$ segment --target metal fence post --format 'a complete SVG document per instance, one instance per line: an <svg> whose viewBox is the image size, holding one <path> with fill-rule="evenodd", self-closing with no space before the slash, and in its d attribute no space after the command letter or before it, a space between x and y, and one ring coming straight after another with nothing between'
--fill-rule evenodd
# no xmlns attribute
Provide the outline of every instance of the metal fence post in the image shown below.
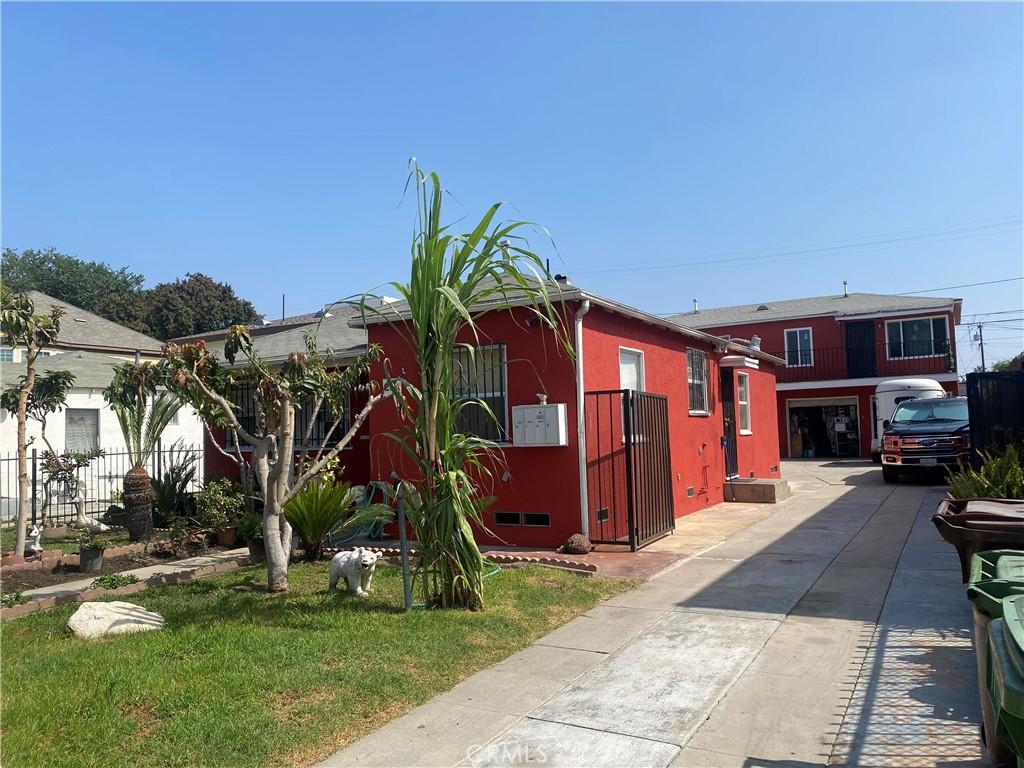
<svg viewBox="0 0 1024 768"><path fill-rule="evenodd" d="M628 389L622 391L624 439L625 463L625 475L627 510L627 521L630 550L636 552L638 535L636 524L634 486L633 459L632 391Z"/></svg>
<svg viewBox="0 0 1024 768"><path fill-rule="evenodd" d="M36 492L37 484L37 475L38 461L37 448L32 448L32 466L31 489L31 521L34 526L37 522L37 496Z"/></svg>

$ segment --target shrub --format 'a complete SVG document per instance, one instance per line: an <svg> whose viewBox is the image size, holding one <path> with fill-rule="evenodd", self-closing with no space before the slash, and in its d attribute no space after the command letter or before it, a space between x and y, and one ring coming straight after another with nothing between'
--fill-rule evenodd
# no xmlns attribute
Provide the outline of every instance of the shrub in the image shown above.
<svg viewBox="0 0 1024 768"><path fill-rule="evenodd" d="M363 505L366 490L361 486L353 486L344 482L333 482L319 478L308 483L284 508L285 517L299 536L308 560L314 560L320 557L324 540L330 533L353 527L391 514L390 508L382 505Z"/></svg>
<svg viewBox="0 0 1024 768"><path fill-rule="evenodd" d="M237 521L238 534L246 541L262 541L263 537L263 529L261 517L255 513L245 513Z"/></svg>
<svg viewBox="0 0 1024 768"><path fill-rule="evenodd" d="M1024 499L1024 470L1017 449L1011 444L1000 457L982 453L983 463L978 471L971 467L966 467L950 474L949 478L951 499L978 498Z"/></svg>
<svg viewBox="0 0 1024 768"><path fill-rule="evenodd" d="M201 525L212 530L217 531L235 524L241 513L244 502L244 494L236 483L225 477L206 483L202 489L195 496L198 518Z"/></svg>
<svg viewBox="0 0 1024 768"><path fill-rule="evenodd" d="M108 542L95 533L91 532L87 530L83 530L79 535L78 539L79 547L79 551L85 549L104 551Z"/></svg>
<svg viewBox="0 0 1024 768"><path fill-rule="evenodd" d="M11 593L3 594L0 598L0 606L5 607L11 607L24 604L28 602L29 598L23 594L22 589L18 589Z"/></svg>
<svg viewBox="0 0 1024 768"><path fill-rule="evenodd" d="M158 527L168 527L173 517L191 514L193 503L192 495L188 490L195 477L196 469L196 458L195 453L174 445L169 452L170 463L159 479L152 479L154 519L154 524Z"/></svg>
<svg viewBox="0 0 1024 768"><path fill-rule="evenodd" d="M139 581L138 577L132 574L118 574L117 573L103 575L96 578L90 583L90 588L116 589L136 583Z"/></svg>

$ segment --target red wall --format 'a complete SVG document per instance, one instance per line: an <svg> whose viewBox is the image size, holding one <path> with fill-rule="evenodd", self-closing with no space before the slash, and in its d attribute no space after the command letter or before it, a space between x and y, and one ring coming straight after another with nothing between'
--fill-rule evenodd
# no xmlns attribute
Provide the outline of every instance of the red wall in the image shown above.
<svg viewBox="0 0 1024 768"><path fill-rule="evenodd" d="M588 391L620 388L619 348L624 346L644 352L645 390L668 396L669 430L672 471L671 481L676 516L687 514L723 500L724 460L721 444L723 427L718 359L722 357L708 343L595 307L584 317L584 389ZM739 437L737 454L740 475L746 477L753 471L757 477L777 477L778 455L774 367L762 362L764 370L740 369L751 374L751 410L753 435ZM699 348L708 353L710 414L690 415L688 402L686 348ZM687 495L688 486L696 489L693 498Z"/></svg>
<svg viewBox="0 0 1024 768"><path fill-rule="evenodd" d="M483 543L505 543L526 546L558 546L580 529L574 362L555 341L554 336L537 325L527 326L528 310L518 309L511 311L495 312L477 319L482 335L476 343L468 331L461 340L472 344L505 343L508 363L508 417L511 430L511 406L538 403L537 393L546 392L549 403L566 403L568 445L560 447L502 447L503 466L492 468L492 478L483 478L485 492L497 498L484 516L492 535L481 533L478 539ZM399 415L391 402L382 402L369 418L371 477L386 479L393 468L405 477L413 472L399 446L383 434L400 426ZM392 375L404 375L418 385L418 375L412 350L393 326L381 324L369 327L369 342L382 344ZM499 526L494 524L494 511L527 512L550 513L551 527ZM378 381L383 374L383 362L372 369L371 378ZM569 307L567 328L572 329L571 313L575 307Z"/></svg>

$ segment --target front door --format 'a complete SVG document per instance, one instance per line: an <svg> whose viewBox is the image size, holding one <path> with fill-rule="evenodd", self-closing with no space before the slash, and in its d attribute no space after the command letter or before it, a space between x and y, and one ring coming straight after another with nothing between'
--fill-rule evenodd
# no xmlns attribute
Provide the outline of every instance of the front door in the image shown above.
<svg viewBox="0 0 1024 768"><path fill-rule="evenodd" d="M735 478L738 474L736 415L733 368L720 368L720 380L722 396L723 428L723 444L727 478Z"/></svg>
<svg viewBox="0 0 1024 768"><path fill-rule="evenodd" d="M876 361L875 328L874 321L848 322L845 326L845 332L847 367L847 378L876 377Z"/></svg>

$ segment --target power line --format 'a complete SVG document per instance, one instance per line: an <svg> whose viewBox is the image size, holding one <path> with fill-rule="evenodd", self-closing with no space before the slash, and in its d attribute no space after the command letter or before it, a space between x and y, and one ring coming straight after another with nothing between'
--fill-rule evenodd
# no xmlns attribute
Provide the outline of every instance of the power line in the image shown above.
<svg viewBox="0 0 1024 768"><path fill-rule="evenodd" d="M829 241L835 245L824 244L791 250L787 250L751 255L737 255L723 254L724 258L712 258L705 260L651 264L635 264L580 270L576 270L577 274L595 274L628 271L644 271L681 268L706 265L773 258L810 255L838 251L927 240L933 240L949 235L959 236L983 234L990 231L1020 226L1024 219L1017 218L997 223L981 224L974 226L960 226L923 234L900 236L882 236L877 239L856 238L861 242L843 241ZM749 251L739 251L732 254L752 253Z"/></svg>
<svg viewBox="0 0 1024 768"><path fill-rule="evenodd" d="M1024 279L1024 275L1010 278L966 284L956 285L930 289L906 292L899 293L894 295L911 295L935 292L968 287L972 287L1002 283L1016 281Z"/></svg>
<svg viewBox="0 0 1024 768"><path fill-rule="evenodd" d="M963 317L987 317L992 315L1013 314L1024 314L1024 308L1020 309L998 311L974 313L961 315Z"/></svg>
<svg viewBox="0 0 1024 768"><path fill-rule="evenodd" d="M955 325L960 326L965 326L976 327L979 325L995 325L1009 323L1019 323L1021 318L1009 318L1011 319L973 321L967 323L963 322Z"/></svg>

